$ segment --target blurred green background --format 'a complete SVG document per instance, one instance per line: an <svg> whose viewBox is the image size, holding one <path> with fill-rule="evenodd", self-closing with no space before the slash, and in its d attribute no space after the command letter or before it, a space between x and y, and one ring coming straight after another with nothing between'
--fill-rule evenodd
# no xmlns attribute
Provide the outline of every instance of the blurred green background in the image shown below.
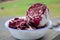
<svg viewBox="0 0 60 40"><path fill-rule="evenodd" d="M35 3L39 3L37 2L42 3L43 3L47 5L50 11L50 14L51 18L60 17L60 0L14 0L16 1L12 1L8 2L10 1L6 2L0 3L0 16L25 16L26 11L29 7L31 5Z"/></svg>

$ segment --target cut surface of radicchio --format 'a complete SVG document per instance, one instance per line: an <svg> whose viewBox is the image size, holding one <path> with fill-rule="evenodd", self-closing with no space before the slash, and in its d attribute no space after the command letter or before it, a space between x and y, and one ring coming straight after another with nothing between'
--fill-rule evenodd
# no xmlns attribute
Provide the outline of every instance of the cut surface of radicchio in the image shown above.
<svg viewBox="0 0 60 40"><path fill-rule="evenodd" d="M46 5L41 3L38 3L34 4L31 6L29 8L26 12L26 17L28 21L28 23L29 21L31 25L32 24L37 27L37 26L41 24L39 24L42 20L42 16L40 15L45 15L46 8L47 9L48 9Z"/></svg>
<svg viewBox="0 0 60 40"><path fill-rule="evenodd" d="M27 30L29 27L27 24L25 19L14 18L16 19L9 21L9 27L15 29Z"/></svg>

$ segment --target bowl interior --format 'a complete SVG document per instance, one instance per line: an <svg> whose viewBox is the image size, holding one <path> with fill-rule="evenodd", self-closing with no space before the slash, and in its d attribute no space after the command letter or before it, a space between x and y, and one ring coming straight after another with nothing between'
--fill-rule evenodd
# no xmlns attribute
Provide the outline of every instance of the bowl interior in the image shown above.
<svg viewBox="0 0 60 40"><path fill-rule="evenodd" d="M51 28L52 24L52 21L50 20L49 19L47 27L38 29L35 30L42 30ZM5 27L9 29L16 30L18 29L9 28L8 26L9 22L10 21L14 19L14 18L11 19L6 21L5 23ZM18 30L21 31L36 31L34 30ZM24 18L25 19L27 17L18 17L20 18Z"/></svg>

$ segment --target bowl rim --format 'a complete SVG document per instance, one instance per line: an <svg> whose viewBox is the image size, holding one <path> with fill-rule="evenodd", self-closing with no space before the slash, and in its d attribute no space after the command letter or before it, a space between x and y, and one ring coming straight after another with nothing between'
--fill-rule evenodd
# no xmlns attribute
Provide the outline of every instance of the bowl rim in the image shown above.
<svg viewBox="0 0 60 40"><path fill-rule="evenodd" d="M17 18L15 17L11 19L6 21L5 23L5 27L8 29L16 30L21 31L31 31L42 30L51 28L52 24L52 21L50 20L48 20L48 24L47 27L42 28L34 30L22 30L10 28L8 27L9 21L14 20L12 19ZM20 18L27 18L24 16L22 17L17 17Z"/></svg>

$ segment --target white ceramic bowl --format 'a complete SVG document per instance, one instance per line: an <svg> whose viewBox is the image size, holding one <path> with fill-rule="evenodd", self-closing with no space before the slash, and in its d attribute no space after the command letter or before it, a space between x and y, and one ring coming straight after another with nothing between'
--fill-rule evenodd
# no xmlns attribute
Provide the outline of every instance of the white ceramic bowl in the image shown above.
<svg viewBox="0 0 60 40"><path fill-rule="evenodd" d="M12 20L8 20L5 24L5 27L9 30L13 37L17 38L18 39L37 39L43 37L51 26L52 25L52 21L51 23L50 19L47 27L35 30L21 30L13 29L8 27L9 21L10 21ZM25 18L24 16L23 18ZM20 17L19 16L19 18L20 18Z"/></svg>

